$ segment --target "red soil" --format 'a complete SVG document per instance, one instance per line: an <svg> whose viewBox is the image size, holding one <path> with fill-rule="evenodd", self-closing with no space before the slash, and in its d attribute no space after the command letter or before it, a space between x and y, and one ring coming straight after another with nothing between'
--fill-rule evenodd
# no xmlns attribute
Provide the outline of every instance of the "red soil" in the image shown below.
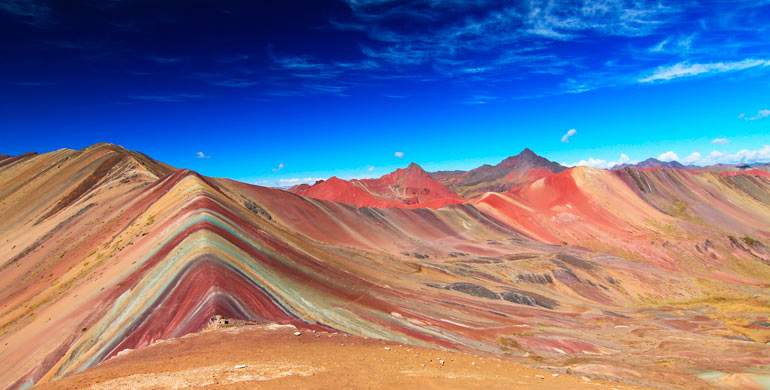
<svg viewBox="0 0 770 390"><path fill-rule="evenodd" d="M419 165L412 163L407 168L399 169L378 179L356 179L349 181L334 177L324 181L320 181L311 186L295 186L289 191L312 198L351 204L361 207L402 207L415 208L424 207L437 209L450 204L462 203L464 199L430 177Z"/></svg>

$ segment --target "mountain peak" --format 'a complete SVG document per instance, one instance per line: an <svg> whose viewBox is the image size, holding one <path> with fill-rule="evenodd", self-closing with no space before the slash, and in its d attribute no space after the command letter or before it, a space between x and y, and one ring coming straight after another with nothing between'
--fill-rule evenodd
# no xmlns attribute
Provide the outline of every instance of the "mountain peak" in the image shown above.
<svg viewBox="0 0 770 390"><path fill-rule="evenodd" d="M566 167L538 155L529 148L525 148L517 155L509 157L494 166L486 165L467 171L436 172L431 175L450 189L466 198L470 198L489 191L502 192L511 190L514 186L533 181L551 174L564 171Z"/></svg>
<svg viewBox="0 0 770 390"><path fill-rule="evenodd" d="M414 162L411 162L407 167L408 170L416 170L423 171L424 173L424 169L418 164Z"/></svg>
<svg viewBox="0 0 770 390"><path fill-rule="evenodd" d="M529 148L525 148L517 155L506 158L495 167L502 167L518 169L543 168L555 173L565 170L566 168L555 162L549 160L537 154Z"/></svg>
<svg viewBox="0 0 770 390"><path fill-rule="evenodd" d="M520 152L518 156L534 156L541 157L534 152L530 149L529 148L525 148Z"/></svg>

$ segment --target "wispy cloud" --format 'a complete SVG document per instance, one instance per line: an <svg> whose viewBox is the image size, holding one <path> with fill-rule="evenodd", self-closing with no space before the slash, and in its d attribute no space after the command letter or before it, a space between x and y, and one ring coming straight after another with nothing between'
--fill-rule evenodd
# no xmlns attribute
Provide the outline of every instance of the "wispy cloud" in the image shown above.
<svg viewBox="0 0 770 390"><path fill-rule="evenodd" d="M685 54L691 51L693 45L698 35L698 31L689 35L681 35L677 37L669 36L649 49L650 52L657 54Z"/></svg>
<svg viewBox="0 0 770 390"><path fill-rule="evenodd" d="M273 83L266 83L264 90L265 95L280 97L289 97L315 95L326 95L344 97L348 96L347 91L352 87L360 83L362 77L370 78L374 76L364 72L379 66L372 61L367 59L357 62L341 62L337 61L323 62L309 56L281 56L276 54L270 49L268 55L272 62L273 76L277 78Z"/></svg>
<svg viewBox="0 0 770 390"><path fill-rule="evenodd" d="M770 66L770 60L758 59L746 59L741 61L729 62L703 63L695 63L683 62L672 65L658 67L648 75L637 80L642 83L646 83L658 81L665 81L679 78L696 76L701 75L708 75L745 70L753 68L764 68Z"/></svg>
<svg viewBox="0 0 770 390"><path fill-rule="evenodd" d="M284 167L284 165L283 163L279 163L279 165L277 167L272 169L273 172L277 172L281 171Z"/></svg>
<svg viewBox="0 0 770 390"><path fill-rule="evenodd" d="M367 170L370 172L371 172L376 168L373 166L368 166Z"/></svg>
<svg viewBox="0 0 770 390"><path fill-rule="evenodd" d="M729 142L729 140L725 138L716 138L711 141L712 144L728 144ZM770 112L769 113L770 115Z"/></svg>
<svg viewBox="0 0 770 390"><path fill-rule="evenodd" d="M57 40L45 41L46 44L60 49L79 50L86 51L101 50L105 48L108 42L107 40L93 39L87 40Z"/></svg>
<svg viewBox="0 0 770 390"><path fill-rule="evenodd" d="M565 68L576 66L574 59L562 58L548 50L566 40L576 40L585 36L614 36L635 37L647 35L669 22L681 11L678 7L662 5L660 1L604 0L590 0L578 4L564 0L517 2L512 3L487 1L425 0L398 1L392 0L346 0L356 20L346 22L332 21L335 27L342 30L365 32L374 43L362 45L361 50L364 55L382 64L394 67L416 67L427 64L440 74L453 77L462 76L472 81L489 81L489 77L514 74L563 74ZM498 80L510 80L510 75Z"/></svg>
<svg viewBox="0 0 770 390"><path fill-rule="evenodd" d="M570 137L571 137L577 133L578 132L574 129L570 129L562 136L561 141L561 142L565 143L569 143L569 141Z"/></svg>
<svg viewBox="0 0 770 390"><path fill-rule="evenodd" d="M474 105L481 105L490 103L495 101L498 99L496 96L484 95L473 95L468 99L462 102L465 104Z"/></svg>
<svg viewBox="0 0 770 390"><path fill-rule="evenodd" d="M154 102L182 102L191 100L195 99L199 99L204 97L204 95L196 94L189 94L182 93L178 94L158 95L132 95L125 97L132 100L136 100Z"/></svg>
<svg viewBox="0 0 770 390"><path fill-rule="evenodd" d="M663 153L658 156L658 159L665 162L673 161L677 161L680 159L679 158L676 153L672 151L668 151Z"/></svg>
<svg viewBox="0 0 770 390"><path fill-rule="evenodd" d="M53 22L51 16L51 11L47 1L35 0L0 0L0 11L19 17L24 23L41 27L51 24Z"/></svg>
<svg viewBox="0 0 770 390"><path fill-rule="evenodd" d="M197 152L195 158L198 159L209 159L212 157L208 155L207 155L202 152Z"/></svg>
<svg viewBox="0 0 770 390"><path fill-rule="evenodd" d="M395 151L394 156L398 158L402 158L404 157L404 153L402 152L396 152Z"/></svg>
<svg viewBox="0 0 770 390"><path fill-rule="evenodd" d="M336 77L350 68L346 66L341 67L333 63L325 63L308 56L279 56L271 52L269 54L274 64L274 69L286 72L291 76L295 78L327 80L336 78Z"/></svg>
<svg viewBox="0 0 770 390"><path fill-rule="evenodd" d="M323 179L324 178L310 177L306 177L304 178L285 178L279 179L279 183L282 185L288 185L307 184L311 184Z"/></svg>
<svg viewBox="0 0 770 390"><path fill-rule="evenodd" d="M350 9L350 17L334 16L328 22L332 29L354 33L360 50L360 58L336 58L334 54L277 53L270 46L268 53L272 75L284 80L294 80L289 87L264 88L266 96L301 96L319 94L347 96L355 87L376 85L382 79L403 79L417 82L446 81L467 91L470 97L456 103L479 105L497 101L585 92L601 88L625 86L641 83L659 83L691 77L763 69L770 64L762 50L747 51L750 45L766 48L764 36L743 27L746 32L736 36L740 23L719 21L726 14L740 9L742 19L755 14L760 3L734 5L722 3L707 6L694 2L680 2L665 0L538 0L519 2L440 0L344 0ZM566 40L570 43L570 50L564 50ZM758 20L755 27L765 28ZM752 59L745 53L756 53ZM531 84L522 80L538 80Z"/></svg>
<svg viewBox="0 0 770 390"><path fill-rule="evenodd" d="M738 118L741 119L741 118L747 121L753 121L763 119L769 117L770 117L770 110L759 110L755 116L749 117L744 114L744 113L740 114Z"/></svg>
<svg viewBox="0 0 770 390"><path fill-rule="evenodd" d="M236 54L234 55L225 55L216 57L213 59L217 62L230 64L228 63L234 63L247 60L251 57L245 54Z"/></svg>
<svg viewBox="0 0 770 390"><path fill-rule="evenodd" d="M34 82L17 82L13 83L14 85L23 86L39 87L44 86L51 86L55 84L51 82L41 81L36 81Z"/></svg>
<svg viewBox="0 0 770 390"><path fill-rule="evenodd" d="M155 56L149 56L148 59L154 62L162 64L167 64L178 63L184 61L184 58L180 57Z"/></svg>
<svg viewBox="0 0 770 390"><path fill-rule="evenodd" d="M227 87L234 88L243 88L253 86L259 84L258 82L235 78L230 79L210 81L209 84L217 86Z"/></svg>

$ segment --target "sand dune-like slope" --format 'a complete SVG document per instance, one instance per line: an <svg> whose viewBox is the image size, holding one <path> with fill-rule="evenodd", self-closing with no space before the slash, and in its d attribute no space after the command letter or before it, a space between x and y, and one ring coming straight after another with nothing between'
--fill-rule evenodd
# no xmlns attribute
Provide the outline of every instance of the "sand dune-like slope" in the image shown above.
<svg viewBox="0 0 770 390"><path fill-rule="evenodd" d="M0 168L0 360L6 363L0 373L0 387L16 389L59 380L100 364L128 349L136 349L205 329L214 315L257 323L290 324L309 331L339 332L416 346L452 350L638 383L683 388L708 388L717 382L748 389L767 380L766 365L770 364L768 317L767 231L760 222L767 216L767 178L693 175L697 191L725 198L688 218L663 207L675 185L661 182L669 192L641 193L623 173L573 168L506 193L489 193L470 202L438 208L368 208L305 197L285 191L208 177L171 167L113 145L99 144L80 151L64 150L23 158ZM732 216L740 230L706 219L711 212ZM694 209L697 196L676 198ZM658 188L651 175L647 183Z"/></svg>
<svg viewBox="0 0 770 390"><path fill-rule="evenodd" d="M154 344L147 348L126 352L92 369L52 383L41 385L38 389L73 390L87 389L96 390L155 390L161 388L210 389L327 389L331 388L376 389L412 388L435 389L552 389L557 388L580 389L613 388L630 390L648 388L599 379L566 374L564 370L535 369L498 359L445 351L440 351L385 341L319 331L298 330L291 326L252 326L234 328L214 329Z"/></svg>

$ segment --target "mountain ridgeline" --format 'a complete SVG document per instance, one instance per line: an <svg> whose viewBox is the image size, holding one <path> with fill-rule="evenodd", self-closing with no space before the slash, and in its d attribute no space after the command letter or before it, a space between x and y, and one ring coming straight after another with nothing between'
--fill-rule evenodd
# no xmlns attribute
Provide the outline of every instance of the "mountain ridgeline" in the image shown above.
<svg viewBox="0 0 770 390"><path fill-rule="evenodd" d="M182 348L186 335L207 329L215 318L234 324L290 324L306 334L334 332L516 361L557 370L670 388L707 389L715 387L758 388L767 378L762 370L770 363L770 309L770 177L766 166L603 170L584 167L565 168L527 150L498 164L467 171L427 173L415 163L377 179L345 180L334 178L287 191L205 176L170 166L115 145L99 144L87 148L0 158L0 362L0 388L18 390L72 376L129 351L170 339ZM208 367L218 365L203 353L198 356Z"/></svg>

